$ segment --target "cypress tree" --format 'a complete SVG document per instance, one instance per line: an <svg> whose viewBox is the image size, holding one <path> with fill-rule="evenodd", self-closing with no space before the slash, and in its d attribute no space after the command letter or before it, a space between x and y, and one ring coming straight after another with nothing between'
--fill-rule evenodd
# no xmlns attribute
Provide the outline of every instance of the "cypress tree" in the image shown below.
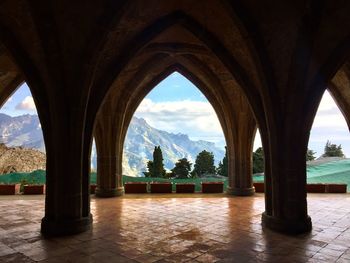
<svg viewBox="0 0 350 263"><path fill-rule="evenodd" d="M143 172L143 173L145 176L146 177L154 177L153 174L153 161L149 160L147 163L147 170L148 170L147 172Z"/></svg>
<svg viewBox="0 0 350 263"><path fill-rule="evenodd" d="M161 178L165 177L166 172L164 168L162 152L160 146L155 146L155 148L153 154L153 165L152 170L153 168L152 176Z"/></svg>
<svg viewBox="0 0 350 263"><path fill-rule="evenodd" d="M221 163L221 161L220 161L218 166L217 173L223 176L228 177L228 159L227 152L227 148L225 145L225 155Z"/></svg>

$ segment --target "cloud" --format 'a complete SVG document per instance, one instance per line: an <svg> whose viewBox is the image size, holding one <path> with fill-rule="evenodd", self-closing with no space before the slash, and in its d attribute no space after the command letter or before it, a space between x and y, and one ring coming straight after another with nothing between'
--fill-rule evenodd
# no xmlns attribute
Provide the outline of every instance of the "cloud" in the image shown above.
<svg viewBox="0 0 350 263"><path fill-rule="evenodd" d="M334 129L347 127L347 124L341 112L336 104L330 94L329 94L327 90L324 94L319 106L317 113L315 117L313 125L313 129L318 128L323 128L331 130Z"/></svg>
<svg viewBox="0 0 350 263"><path fill-rule="evenodd" d="M256 132L253 148L253 152L254 151L258 148L263 146L262 145L260 133L258 128Z"/></svg>
<svg viewBox="0 0 350 263"><path fill-rule="evenodd" d="M23 101L16 105L15 109L17 110L30 111L35 111L36 109L34 101L32 97L30 96L26 96L28 97L25 97Z"/></svg>
<svg viewBox="0 0 350 263"><path fill-rule="evenodd" d="M135 113L136 116L143 118L152 126L158 129L174 133L181 133L188 134L191 139L198 139L212 141L221 144L225 144L224 137L221 126L214 110L209 102L195 101L188 100L161 102L154 102L147 98L142 101Z"/></svg>
<svg viewBox="0 0 350 263"><path fill-rule="evenodd" d="M221 126L213 109L209 102L185 100L180 101L154 102L150 99L146 98L141 103L135 114L138 117L142 117L152 126L158 129L170 132L188 134L191 139L198 140L205 140L215 142L220 146L225 145L225 141ZM342 114L330 94L326 92L323 97L313 124L310 136L309 148L316 150L318 154L322 154L324 145L328 139L337 144L342 144L344 152L347 156L350 156L350 148L349 144L350 138L348 127L346 122ZM260 134L257 132L254 145L254 150L261 146Z"/></svg>
<svg viewBox="0 0 350 263"><path fill-rule="evenodd" d="M337 106L334 101L334 100L328 91L326 90L323 96L318 109L318 112L321 112L336 108L337 110Z"/></svg>
<svg viewBox="0 0 350 263"><path fill-rule="evenodd" d="M309 142L309 148L317 152L316 156L322 155L327 140L329 140L333 143L337 144L341 144L344 152L346 156L350 156L350 146L349 148L350 137L348 127L344 117L330 94L326 90L321 101L311 130Z"/></svg>
<svg viewBox="0 0 350 263"><path fill-rule="evenodd" d="M7 104L7 102L11 102L13 99L13 97L12 96L8 98L6 102Z"/></svg>

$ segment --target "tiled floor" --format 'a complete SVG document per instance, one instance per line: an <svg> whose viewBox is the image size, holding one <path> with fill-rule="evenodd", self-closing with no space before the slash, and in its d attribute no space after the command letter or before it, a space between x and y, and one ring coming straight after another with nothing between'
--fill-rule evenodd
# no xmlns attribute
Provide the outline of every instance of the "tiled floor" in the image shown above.
<svg viewBox="0 0 350 263"><path fill-rule="evenodd" d="M44 239L40 234L40 221L43 216L44 204L43 197L0 197L0 262L156 262L350 262L350 194L309 194L309 210L313 223L313 229L311 233L298 236L286 236L262 229L260 223L261 214L264 209L264 200L261 194L254 197L229 197L225 195L192 195L179 197L175 194L166 196L149 194L141 196L133 195L120 198L98 199L93 198L91 203L94 220L93 230L78 235L60 238Z"/></svg>

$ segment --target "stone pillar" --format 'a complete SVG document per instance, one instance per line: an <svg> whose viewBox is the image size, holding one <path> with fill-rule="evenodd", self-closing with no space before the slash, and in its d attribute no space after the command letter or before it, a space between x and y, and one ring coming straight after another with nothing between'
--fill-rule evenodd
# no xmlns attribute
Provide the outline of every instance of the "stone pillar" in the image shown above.
<svg viewBox="0 0 350 263"><path fill-rule="evenodd" d="M265 195L266 209L262 216L262 225L280 232L295 234L310 231L312 227L311 219L307 213L306 184L306 155L308 136L304 131L302 126L296 125L293 127L288 125L285 130L280 130L276 133L269 133L270 144L264 144L265 158ZM265 137L264 133L261 138Z"/></svg>
<svg viewBox="0 0 350 263"><path fill-rule="evenodd" d="M45 215L42 221L41 230L44 235L53 236L65 235L78 233L90 229L92 222L92 216L90 212L90 204L89 195L84 194L89 186L85 183L89 177L89 169L85 169L84 165L89 165L86 159L90 154L86 154L89 150L88 146L84 144L84 138L80 135L88 136L89 132L85 134L82 122L78 121L82 116L83 112L74 112L68 107L62 107L61 109L57 109L50 120L42 120L42 125L45 139L47 159L46 174L46 186ZM50 121L50 126L46 125ZM86 141L89 141L87 137Z"/></svg>
<svg viewBox="0 0 350 263"><path fill-rule="evenodd" d="M110 197L119 196L124 194L124 189L118 177L122 177L116 174L116 165L118 161L116 156L100 156L98 153L97 162L97 179L96 196L101 197Z"/></svg>
<svg viewBox="0 0 350 263"><path fill-rule="evenodd" d="M239 196L250 196L254 194L255 190L252 179L252 153L254 140L254 136L256 131L256 123L247 101L242 95L240 95L241 99L239 104L234 108L233 121L236 123L231 130L232 143L228 140L229 185L226 193Z"/></svg>
<svg viewBox="0 0 350 263"><path fill-rule="evenodd" d="M118 135L122 132L116 132L119 128L117 115L112 112L111 108L113 104L111 101L107 100L102 107L97 117L94 134L95 138L97 153L97 179L96 196L101 197L110 197L119 196L124 194L124 188L122 182L122 145L118 145Z"/></svg>

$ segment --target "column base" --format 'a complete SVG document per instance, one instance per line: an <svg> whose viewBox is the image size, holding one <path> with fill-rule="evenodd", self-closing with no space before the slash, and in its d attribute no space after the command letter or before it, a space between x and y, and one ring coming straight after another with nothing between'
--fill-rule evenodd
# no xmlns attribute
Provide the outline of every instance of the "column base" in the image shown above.
<svg viewBox="0 0 350 263"><path fill-rule="evenodd" d="M111 197L122 196L124 193L124 187L120 187L112 189L104 189L97 187L95 191L95 195L98 197Z"/></svg>
<svg viewBox="0 0 350 263"><path fill-rule="evenodd" d="M86 217L79 219L72 219L52 220L45 217L42 219L41 226L41 233L45 236L49 236L49 237L69 235L77 234L88 230L91 229L92 223L93 221L91 213L88 217Z"/></svg>
<svg viewBox="0 0 350 263"><path fill-rule="evenodd" d="M227 187L226 193L231 195L242 196L250 196L254 195L255 191L255 187L254 186L250 188L235 188Z"/></svg>
<svg viewBox="0 0 350 263"><path fill-rule="evenodd" d="M294 221L296 220L285 220L281 219L271 216L267 215L265 211L262 215L262 225L265 227L275 231L287 234L299 234L311 231L312 229L312 224L311 219L308 215L305 220Z"/></svg>

